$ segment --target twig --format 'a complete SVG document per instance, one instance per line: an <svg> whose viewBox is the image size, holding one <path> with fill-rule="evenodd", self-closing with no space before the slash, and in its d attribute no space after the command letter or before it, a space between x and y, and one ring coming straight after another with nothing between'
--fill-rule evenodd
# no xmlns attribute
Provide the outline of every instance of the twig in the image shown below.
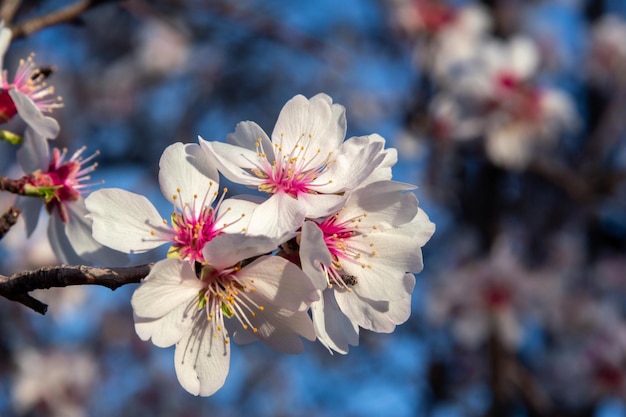
<svg viewBox="0 0 626 417"><path fill-rule="evenodd" d="M42 29L55 25L75 21L82 13L91 8L100 4L112 0L82 0L64 8L50 13L46 15L34 18L18 24L12 27L13 39L16 39L28 36Z"/></svg>
<svg viewBox="0 0 626 417"><path fill-rule="evenodd" d="M19 8L23 0L3 0L0 10L0 16L4 22L5 25L9 25L13 19Z"/></svg>
<svg viewBox="0 0 626 417"><path fill-rule="evenodd" d="M63 266L44 267L36 270L17 273L9 277L0 275L0 295L10 300L18 302L44 315L48 306L31 297L28 293L36 289L47 289L53 287L64 287L74 285L97 285L106 287L112 290L127 284L138 283L149 274L152 264L130 267L107 268L93 267L81 265L75 266L61 265Z"/></svg>
<svg viewBox="0 0 626 417"><path fill-rule="evenodd" d="M5 191L17 194L23 195L24 193L22 181L21 179L19 180L12 179L4 176L0 176L0 191Z"/></svg>
<svg viewBox="0 0 626 417"><path fill-rule="evenodd" d="M20 213L20 209L15 207L10 207L9 210L0 217L0 238L1 240L15 223L16 223Z"/></svg>

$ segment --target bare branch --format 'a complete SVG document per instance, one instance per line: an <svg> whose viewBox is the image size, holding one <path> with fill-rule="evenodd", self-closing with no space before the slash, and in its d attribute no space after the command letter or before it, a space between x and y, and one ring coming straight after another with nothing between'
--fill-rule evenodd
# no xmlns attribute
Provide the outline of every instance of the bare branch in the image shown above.
<svg viewBox="0 0 626 417"><path fill-rule="evenodd" d="M23 0L4 0L0 8L0 16L4 22L5 25L9 25L13 19L19 8Z"/></svg>
<svg viewBox="0 0 626 417"><path fill-rule="evenodd" d="M73 22L83 13L89 9L100 4L112 0L82 0L64 8L50 13L46 15L31 19L16 25L11 28L13 35L13 39L16 39L28 36L40 30L54 25Z"/></svg>
<svg viewBox="0 0 626 417"><path fill-rule="evenodd" d="M44 267L36 270L17 273L9 277L0 275L0 295L10 300L18 302L44 315L48 306L31 297L28 293L36 289L47 289L53 287L64 287L74 285L97 285L106 287L112 290L127 284L138 283L148 275L153 264L130 267L107 268L93 267L81 265L75 266L61 265L63 266Z"/></svg>
<svg viewBox="0 0 626 417"><path fill-rule="evenodd" d="M9 210L0 217L0 238L1 240L15 223L16 223L20 213L19 209L15 207L10 207Z"/></svg>
<svg viewBox="0 0 626 417"><path fill-rule="evenodd" d="M5 191L13 193L22 195L24 194L23 187L23 183L22 179L17 180L9 178L4 176L0 176L0 191Z"/></svg>

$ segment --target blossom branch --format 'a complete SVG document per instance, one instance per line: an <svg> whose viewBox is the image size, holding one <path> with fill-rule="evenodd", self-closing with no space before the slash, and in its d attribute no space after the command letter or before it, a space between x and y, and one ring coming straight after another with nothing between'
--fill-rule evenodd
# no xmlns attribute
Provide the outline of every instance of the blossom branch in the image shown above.
<svg viewBox="0 0 626 417"><path fill-rule="evenodd" d="M46 289L54 287L64 287L74 285L97 285L106 287L114 290L125 284L138 283L149 274L152 264L140 265L142 266L110 268L93 267L83 265L71 266L65 265L59 266L43 267L36 270L20 272L8 277L0 275L0 295L10 300L18 302L41 314L45 314L47 310L47 305L31 297L28 293L37 289Z"/></svg>
<svg viewBox="0 0 626 417"><path fill-rule="evenodd" d="M31 19L16 25L11 28L13 35L13 39L16 39L28 36L42 29L58 24L74 22L84 12L93 7L111 0L84 0L75 3L62 9L52 12L46 15Z"/></svg>
<svg viewBox="0 0 626 417"><path fill-rule="evenodd" d="M20 213L19 209L14 207L10 207L9 210L0 217L0 238L1 240L15 223L16 223Z"/></svg>
<svg viewBox="0 0 626 417"><path fill-rule="evenodd" d="M9 178L4 176L0 176L0 191L5 191L16 194L24 195L23 185L21 180L17 180Z"/></svg>
<svg viewBox="0 0 626 417"><path fill-rule="evenodd" d="M17 12L23 0L4 0L0 8L0 16L6 25L10 24L10 23Z"/></svg>

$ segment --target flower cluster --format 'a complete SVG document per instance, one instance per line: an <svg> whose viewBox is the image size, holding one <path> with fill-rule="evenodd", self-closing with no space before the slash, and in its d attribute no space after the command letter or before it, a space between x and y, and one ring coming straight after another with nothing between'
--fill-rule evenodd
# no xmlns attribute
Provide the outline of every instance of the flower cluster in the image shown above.
<svg viewBox="0 0 626 417"><path fill-rule="evenodd" d="M86 218L87 213L83 197L95 184L90 181L90 174L97 167L96 163L90 164L97 152L86 158L81 157L86 148L80 149L69 156L68 150L51 149L48 141L56 138L60 131L59 123L53 118L44 114L63 106L61 97L54 96L55 89L45 82L53 69L36 66L32 55L21 61L12 82L2 67L4 57L12 37L12 32L0 23L0 123L7 123L17 115L27 124L23 137L4 130L1 137L11 143L21 145L17 153L17 159L25 175L17 181L15 193L19 194L16 205L20 208L26 227L27 237L33 233L38 223L42 205L50 216L48 235L51 246L58 260L67 264L79 264L84 263L114 266L127 263L127 256L103 246L92 237L91 221Z"/></svg>
<svg viewBox="0 0 626 417"><path fill-rule="evenodd" d="M298 353L304 348L300 338L318 340L332 352L347 353L349 345L358 345L360 328L378 332L389 332L409 318L415 273L422 270L421 248L434 233L434 225L419 207L411 185L392 181L391 169L398 158L395 149L384 149L385 140L377 134L346 139L345 109L323 93L309 99L297 95L285 105L270 136L250 120L239 124L226 142L199 140L198 144L175 143L166 149L160 160L159 180L163 196L173 205L169 219L164 219L146 197L119 189L100 189L85 199L96 241L123 253L142 253L168 243L167 258L156 263L132 298L137 334L160 347L175 345L175 367L180 384L194 395L211 395L222 386L228 373L231 341L246 343L259 339L281 352ZM219 188L219 172L229 180L255 189L262 195L227 198Z"/></svg>
<svg viewBox="0 0 626 417"><path fill-rule="evenodd" d="M537 81L542 61L540 47L529 36L517 35L503 40L489 35L489 30L493 24L485 7L470 3L460 6L431 0L399 0L396 18L399 26L414 40L418 63L435 93L429 105L427 134L438 140L457 140L464 141L482 139L485 154L492 163L507 170L520 171L525 170L535 156L554 148L561 134L574 131L578 125L576 111L571 97L561 89Z"/></svg>

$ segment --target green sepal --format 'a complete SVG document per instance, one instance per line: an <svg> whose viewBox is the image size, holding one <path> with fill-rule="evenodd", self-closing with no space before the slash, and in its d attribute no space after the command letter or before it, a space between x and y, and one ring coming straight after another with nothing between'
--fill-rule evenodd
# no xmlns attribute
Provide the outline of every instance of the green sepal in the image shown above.
<svg viewBox="0 0 626 417"><path fill-rule="evenodd" d="M13 145L17 145L22 144L23 140L24 139L20 136L12 132L5 130L0 130L0 140L3 140Z"/></svg>
<svg viewBox="0 0 626 417"><path fill-rule="evenodd" d="M178 259L181 257L181 253L180 248L177 248L176 245L173 245L168 249L166 257L169 259Z"/></svg>
<svg viewBox="0 0 626 417"><path fill-rule="evenodd" d="M224 302L222 302L221 307L221 309L223 313L227 318L231 318L234 316L234 312L231 307L230 307Z"/></svg>
<svg viewBox="0 0 626 417"><path fill-rule="evenodd" d="M203 289L199 291L198 296L198 310L204 309L207 303L206 292L206 291L207 290Z"/></svg>
<svg viewBox="0 0 626 417"><path fill-rule="evenodd" d="M56 193L57 190L62 187L61 185L53 186L36 186L28 183L24 185L24 195L28 196L39 197L43 198L46 203L51 201L57 198Z"/></svg>

